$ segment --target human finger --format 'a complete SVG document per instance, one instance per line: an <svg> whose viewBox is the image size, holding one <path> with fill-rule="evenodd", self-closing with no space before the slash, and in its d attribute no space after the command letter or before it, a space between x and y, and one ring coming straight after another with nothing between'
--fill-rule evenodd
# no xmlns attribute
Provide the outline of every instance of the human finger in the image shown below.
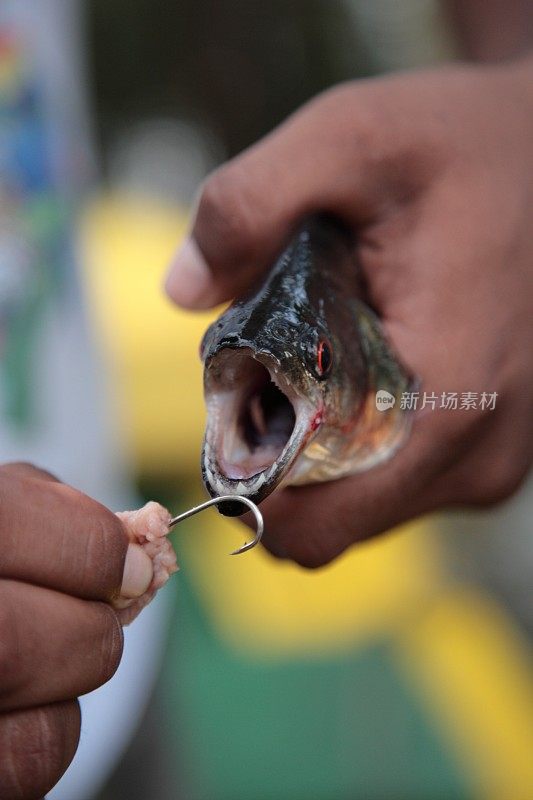
<svg viewBox="0 0 533 800"><path fill-rule="evenodd" d="M153 571L151 561L137 544L128 545L128 539L122 523L112 512L77 490L56 481L48 473L43 477L39 471L19 465L13 468L6 465L0 468L0 576L47 586L80 597L97 600L109 600L118 595L122 584L124 595L135 597L143 593L150 583Z"/></svg>
<svg viewBox="0 0 533 800"><path fill-rule="evenodd" d="M78 746L81 719L79 705L76 699L45 706L14 711L0 715L0 797L4 800L37 800L43 797L59 780L71 762Z"/></svg>
<svg viewBox="0 0 533 800"><path fill-rule="evenodd" d="M97 688L111 678L119 664L123 645L122 629L114 610L106 603L86 601L45 588L9 580L0 580L0 711L40 705L73 698Z"/></svg>
<svg viewBox="0 0 533 800"><path fill-rule="evenodd" d="M386 209L392 210L392 199L412 197L437 166L436 158L423 158L426 149L416 146L416 141L424 137L424 124L419 124L414 142L410 126L398 123L393 134L383 118L383 104L395 100L386 82L359 82L336 87L310 102L267 137L214 172L203 184L193 220L191 234L176 257L166 282L167 293L180 305L193 308L209 307L242 293L254 283L287 241L293 228L307 215L323 211L335 214L354 229L368 224ZM397 166L391 163L400 155L404 168L399 176Z"/></svg>

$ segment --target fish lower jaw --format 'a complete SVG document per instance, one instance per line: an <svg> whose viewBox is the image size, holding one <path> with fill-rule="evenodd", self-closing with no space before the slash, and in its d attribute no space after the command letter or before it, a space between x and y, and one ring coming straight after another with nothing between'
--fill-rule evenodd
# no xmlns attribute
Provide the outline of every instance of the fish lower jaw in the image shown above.
<svg viewBox="0 0 533 800"><path fill-rule="evenodd" d="M323 412L308 404L298 403L296 407L296 424L284 447L264 445L258 449L246 448L237 449L225 446L228 434L228 427L224 427L219 416L213 415L205 435L202 456L202 469L204 482L208 491L212 496L229 495L241 495L259 503L286 479L311 438L315 436L321 425Z"/></svg>
<svg viewBox="0 0 533 800"><path fill-rule="evenodd" d="M204 456L203 465L204 480L209 491L214 495L232 494L248 497L253 497L263 492L265 486L272 488L279 483L285 471L285 467L276 461L268 468L248 478L230 478L222 473L216 462Z"/></svg>

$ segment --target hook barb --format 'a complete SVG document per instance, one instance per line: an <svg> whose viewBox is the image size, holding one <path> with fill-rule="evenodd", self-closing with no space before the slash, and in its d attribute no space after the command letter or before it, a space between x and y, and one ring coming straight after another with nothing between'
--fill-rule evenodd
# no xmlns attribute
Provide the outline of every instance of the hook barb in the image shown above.
<svg viewBox="0 0 533 800"><path fill-rule="evenodd" d="M256 522L256 532L253 540L246 543L236 550L231 552L230 555L237 555L248 551L255 547L260 541L264 530L264 523L262 513L254 502L243 496L239 495L222 495L211 499L184 512L172 518L169 524L170 529L180 522L200 512L209 507L225 502L239 502L247 506L253 512Z"/></svg>

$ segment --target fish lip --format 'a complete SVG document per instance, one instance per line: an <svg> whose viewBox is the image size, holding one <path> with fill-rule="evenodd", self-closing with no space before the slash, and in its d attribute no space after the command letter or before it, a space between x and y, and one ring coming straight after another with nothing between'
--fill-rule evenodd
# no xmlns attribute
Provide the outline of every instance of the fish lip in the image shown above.
<svg viewBox="0 0 533 800"><path fill-rule="evenodd" d="M211 352L206 360L206 368L213 357L223 349L235 349L248 350L251 356L266 368L272 381L285 395L293 407L296 418L293 430L278 457L267 467L248 477L232 478L225 475L218 461L217 452L221 434L216 421L208 420L202 451L202 477L207 490L212 497L228 494L242 495L257 503L261 502L268 495L283 481L298 458L318 432L322 424L323 410L321 398L315 404L306 396L300 394L278 370L280 362L273 354L264 349L254 350L247 342L237 346L219 348ZM243 505L242 514L247 510ZM224 514L224 508L218 509Z"/></svg>
<svg viewBox="0 0 533 800"><path fill-rule="evenodd" d="M209 349L204 358L204 370L209 368L210 363L224 350L249 350L252 357L264 365L270 371L271 369L281 368L281 361L272 351L262 347L256 348L253 342L246 339L240 339L236 341L224 338ZM274 381L274 377L271 371L271 376Z"/></svg>
<svg viewBox="0 0 533 800"><path fill-rule="evenodd" d="M259 503L278 486L305 447L305 440L292 447L292 453L286 458L287 451L293 437L292 436L278 458L267 468L247 478L232 479L224 475L216 459L210 460L205 456L205 443L202 467L204 482L211 496L218 496L224 494L233 494L247 497L254 502Z"/></svg>
<svg viewBox="0 0 533 800"><path fill-rule="evenodd" d="M202 454L202 472L205 486L212 497L228 494L232 494L244 496L257 503L261 502L268 495L281 483L310 441L317 433L322 423L320 421L313 429L313 419L321 414L309 415L306 429L302 424L298 425L298 419L292 434L277 459L267 468L258 472L247 478L228 478L222 471L216 456L212 451L212 446L209 442L207 431L204 440ZM243 514L247 508L243 508Z"/></svg>

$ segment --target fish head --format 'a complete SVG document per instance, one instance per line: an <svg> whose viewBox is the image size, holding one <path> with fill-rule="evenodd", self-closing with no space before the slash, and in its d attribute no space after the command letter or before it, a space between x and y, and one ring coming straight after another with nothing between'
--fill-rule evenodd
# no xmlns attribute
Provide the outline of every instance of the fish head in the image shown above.
<svg viewBox="0 0 533 800"><path fill-rule="evenodd" d="M364 277L356 261L353 237L337 219L319 214L305 221L272 267L250 294L235 301L208 329L201 344L207 417L202 457L202 469L205 486L212 496L241 495L258 503L284 482L294 484L330 480L366 469L389 458L405 440L410 427L410 417L398 401L385 411L377 407L376 398L381 389L397 400L414 384L410 375L389 346L377 317L369 306ZM239 502L225 504L220 510L227 515L238 515L245 509Z"/></svg>
<svg viewBox="0 0 533 800"><path fill-rule="evenodd" d="M354 372L362 358L354 341L344 342L335 327L335 314L330 321L309 302L291 297L288 302L267 303L264 313L258 313L258 305L251 314L247 302L237 302L207 330L200 352L204 363L204 389L207 411L207 422L202 455L202 472L205 485L211 495L236 494L246 496L257 504L289 477L300 457L325 426L336 424L346 413L353 414L358 405L353 392ZM220 510L229 515L242 513L243 506L227 504ZM348 400L349 410L343 407Z"/></svg>

